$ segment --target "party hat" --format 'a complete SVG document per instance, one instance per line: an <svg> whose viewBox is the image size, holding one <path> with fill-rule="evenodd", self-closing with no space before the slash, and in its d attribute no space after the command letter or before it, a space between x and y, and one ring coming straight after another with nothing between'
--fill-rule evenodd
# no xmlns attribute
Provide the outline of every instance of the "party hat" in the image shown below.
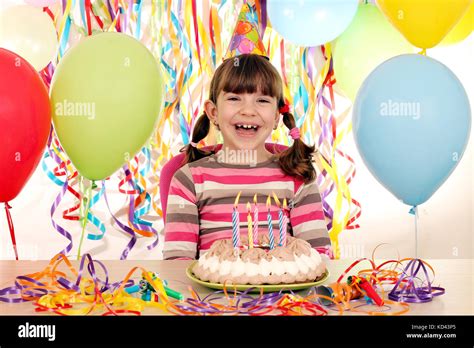
<svg viewBox="0 0 474 348"><path fill-rule="evenodd" d="M256 3L254 2L259 0L247 0L243 5L238 17L237 23L233 33L231 41L225 59L237 56L243 54L257 54L267 56L265 48L261 40L261 36L259 30L259 23Z"/></svg>

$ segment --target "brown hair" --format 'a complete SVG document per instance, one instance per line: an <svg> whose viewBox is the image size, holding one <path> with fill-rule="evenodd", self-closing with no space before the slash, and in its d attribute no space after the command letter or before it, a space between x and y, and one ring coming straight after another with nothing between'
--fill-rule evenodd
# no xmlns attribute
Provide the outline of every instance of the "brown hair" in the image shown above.
<svg viewBox="0 0 474 348"><path fill-rule="evenodd" d="M277 70L266 57L254 54L244 54L226 60L217 68L211 82L209 98L213 103L217 104L217 97L221 91L239 94L244 93L254 93L258 91L264 94L277 98L279 108L285 105L281 78ZM276 154L282 171L291 176L299 176L307 183L313 181L316 175L312 162L312 157L316 146L308 146L300 139L296 139L291 147L281 152ZM208 135L210 128L210 120L204 112L196 122L193 132L191 142L197 144ZM189 145L181 150L186 150L185 163L192 162L215 153L215 151L205 151ZM283 122L289 130L297 126L294 117L290 112L284 112L283 117Z"/></svg>

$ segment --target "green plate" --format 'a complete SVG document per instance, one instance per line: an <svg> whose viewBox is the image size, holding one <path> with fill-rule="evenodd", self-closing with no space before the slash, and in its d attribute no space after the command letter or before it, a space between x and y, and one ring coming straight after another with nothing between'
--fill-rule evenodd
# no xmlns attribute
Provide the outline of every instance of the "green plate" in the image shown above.
<svg viewBox="0 0 474 348"><path fill-rule="evenodd" d="M327 269L323 278L315 282L299 283L290 284L268 285L227 285L227 289L233 290L235 286L235 288L240 291L251 289L249 292L254 293L259 293L262 288L264 293L273 292L285 291L294 290L301 290L305 289L322 284L328 279L329 275L329 271ZM195 282L208 288L222 290L223 288L223 284L207 282L196 278L192 270L193 267L197 261L194 261L186 270L186 274L188 278Z"/></svg>

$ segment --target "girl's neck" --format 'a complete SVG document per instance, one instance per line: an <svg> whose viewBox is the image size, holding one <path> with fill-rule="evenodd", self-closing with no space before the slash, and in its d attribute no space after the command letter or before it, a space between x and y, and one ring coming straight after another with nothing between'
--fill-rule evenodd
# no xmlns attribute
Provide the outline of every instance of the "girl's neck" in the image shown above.
<svg viewBox="0 0 474 348"><path fill-rule="evenodd" d="M260 149L238 149L226 146L225 142L221 149L217 154L217 161L228 164L247 165L254 166L259 163L265 162L269 160L273 157L273 154L267 151L264 147Z"/></svg>

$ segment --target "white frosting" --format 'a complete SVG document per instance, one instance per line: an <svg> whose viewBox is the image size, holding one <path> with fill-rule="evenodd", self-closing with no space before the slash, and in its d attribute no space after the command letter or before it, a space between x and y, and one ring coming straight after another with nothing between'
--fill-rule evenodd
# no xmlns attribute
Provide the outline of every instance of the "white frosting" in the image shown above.
<svg viewBox="0 0 474 348"><path fill-rule="evenodd" d="M220 273L223 274L229 274L232 266L232 262L225 260L226 261L222 261L220 267Z"/></svg>
<svg viewBox="0 0 474 348"><path fill-rule="evenodd" d="M272 259L270 262L270 267L272 271L272 274L278 275L279 276L284 274L285 272L284 261L280 261L274 257L272 257Z"/></svg>
<svg viewBox="0 0 474 348"><path fill-rule="evenodd" d="M255 264L254 264L250 262L245 262L245 275L249 276L253 276L257 275L259 270L258 267L254 267Z"/></svg>
<svg viewBox="0 0 474 348"><path fill-rule="evenodd" d="M236 277L244 274L245 272L245 265L243 261L242 261L240 257L237 257L236 261L231 263L231 276ZM223 275L223 274L219 272L219 275Z"/></svg>
<svg viewBox="0 0 474 348"><path fill-rule="evenodd" d="M299 258L295 258L295 262L298 268L302 273L306 274L309 270L309 266L307 262L301 257L297 257Z"/></svg>
<svg viewBox="0 0 474 348"><path fill-rule="evenodd" d="M296 275L299 271L296 261L284 261L283 264L284 268L286 273L293 275Z"/></svg>
<svg viewBox="0 0 474 348"><path fill-rule="evenodd" d="M212 272L216 272L217 271L219 267L219 263L217 262L210 262L209 266L209 270Z"/></svg>
<svg viewBox="0 0 474 348"><path fill-rule="evenodd" d="M270 275L272 269L271 268L271 263L266 260L267 259L262 259L259 264L260 269L259 267L260 273L261 275L267 277Z"/></svg>
<svg viewBox="0 0 474 348"><path fill-rule="evenodd" d="M311 258L316 262L320 263L322 261L321 256L316 250L311 248L310 251L311 249Z"/></svg>
<svg viewBox="0 0 474 348"><path fill-rule="evenodd" d="M280 276L286 273L295 276L300 272L305 274L312 270L316 269L320 265L322 261L320 254L312 248L310 256L302 254L299 256L294 255L295 261L281 261L274 257L273 256L270 262L265 259L261 259L258 264L250 262L244 262L238 255L236 261L231 261L225 260L220 262L218 256L210 256L207 254L200 258L199 262L204 269L213 272L218 272L219 276L223 276L229 274L233 277L237 277L242 275L251 276L260 275L266 277L270 275L270 273Z"/></svg>

